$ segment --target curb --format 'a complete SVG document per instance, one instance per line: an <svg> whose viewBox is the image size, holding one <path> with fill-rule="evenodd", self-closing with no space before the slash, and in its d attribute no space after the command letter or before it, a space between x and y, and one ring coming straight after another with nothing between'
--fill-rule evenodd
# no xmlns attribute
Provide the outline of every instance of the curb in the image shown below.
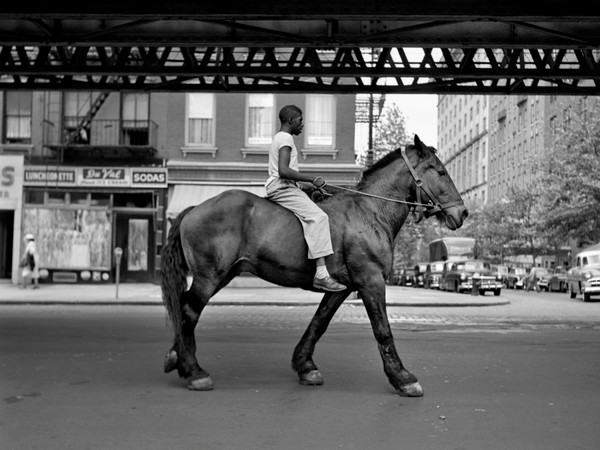
<svg viewBox="0 0 600 450"><path fill-rule="evenodd" d="M25 300L1 300L0 305L26 305L31 306L38 305L45 306L56 305L65 306L69 305L104 306L163 306L162 302L150 301L129 301L125 300L121 301L117 299L115 300L66 301L54 300L41 300L37 301ZM386 302L386 307L480 307L508 305L511 301L505 300L506 301L482 302L441 303L439 302L398 302L390 301ZM207 306L266 306L289 307L301 307L318 306L320 302L307 301L303 302L267 301L216 301L209 302ZM362 306L360 301L353 300L348 302L344 302L343 305Z"/></svg>

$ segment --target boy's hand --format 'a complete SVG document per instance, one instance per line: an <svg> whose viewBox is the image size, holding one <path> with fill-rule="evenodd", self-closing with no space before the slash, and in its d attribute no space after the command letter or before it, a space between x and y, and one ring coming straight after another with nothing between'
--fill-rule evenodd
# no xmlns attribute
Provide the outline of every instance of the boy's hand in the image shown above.
<svg viewBox="0 0 600 450"><path fill-rule="evenodd" d="M320 189L326 186L327 183L325 181L322 177L318 176L312 182L312 183L316 188Z"/></svg>

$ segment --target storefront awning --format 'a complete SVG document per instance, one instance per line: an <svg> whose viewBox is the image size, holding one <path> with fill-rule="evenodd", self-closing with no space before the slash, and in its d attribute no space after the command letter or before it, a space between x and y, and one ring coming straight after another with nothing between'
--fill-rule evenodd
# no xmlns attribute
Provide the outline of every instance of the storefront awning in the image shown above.
<svg viewBox="0 0 600 450"><path fill-rule="evenodd" d="M188 185L182 184L180 185L174 185L169 197L167 212L167 217L171 219L176 217L180 212L189 206L197 205L227 190L234 189L241 189L255 194L261 197L265 197L265 188L261 185Z"/></svg>

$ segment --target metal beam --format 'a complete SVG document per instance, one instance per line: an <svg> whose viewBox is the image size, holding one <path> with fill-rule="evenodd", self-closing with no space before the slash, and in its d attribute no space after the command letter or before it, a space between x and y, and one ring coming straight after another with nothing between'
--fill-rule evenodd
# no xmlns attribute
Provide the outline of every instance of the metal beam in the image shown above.
<svg viewBox="0 0 600 450"><path fill-rule="evenodd" d="M479 1L444 2L437 0L394 2L376 0L369 2L331 0L327 2L308 0L289 6L270 0L258 2L204 2L176 0L157 5L145 5L141 13L138 1L126 0L74 5L59 0L51 4L32 2L8 4L0 12L0 89L181 90L194 91L347 92L540 93L597 94L600 84L600 3L547 0L543 9L512 0L490 5Z"/></svg>

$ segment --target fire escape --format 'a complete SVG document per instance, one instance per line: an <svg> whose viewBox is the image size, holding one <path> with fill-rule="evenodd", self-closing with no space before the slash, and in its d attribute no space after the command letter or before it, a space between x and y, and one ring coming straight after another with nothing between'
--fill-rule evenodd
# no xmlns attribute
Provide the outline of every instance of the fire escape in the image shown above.
<svg viewBox="0 0 600 450"><path fill-rule="evenodd" d="M97 117L98 113L111 95L112 91L106 90L99 93L93 100L88 111L81 117L64 117L61 106L62 94L55 92L46 92L45 99L43 130L44 162L59 164L80 164L93 163L94 165L116 163L123 164L133 160L137 163L147 163L152 161L157 151L157 124L150 120L105 119Z"/></svg>

